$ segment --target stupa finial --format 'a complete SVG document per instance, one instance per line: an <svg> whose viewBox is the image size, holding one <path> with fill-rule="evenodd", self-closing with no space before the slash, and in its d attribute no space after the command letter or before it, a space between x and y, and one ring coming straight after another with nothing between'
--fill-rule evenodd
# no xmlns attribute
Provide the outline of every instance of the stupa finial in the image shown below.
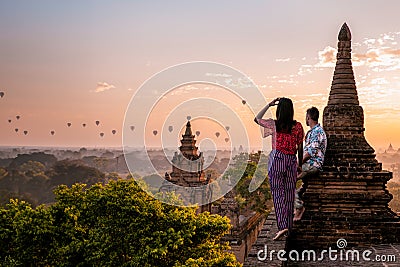
<svg viewBox="0 0 400 267"><path fill-rule="evenodd" d="M338 38L339 41L351 41L351 33L349 28L346 22L342 25L342 26L339 33Z"/></svg>

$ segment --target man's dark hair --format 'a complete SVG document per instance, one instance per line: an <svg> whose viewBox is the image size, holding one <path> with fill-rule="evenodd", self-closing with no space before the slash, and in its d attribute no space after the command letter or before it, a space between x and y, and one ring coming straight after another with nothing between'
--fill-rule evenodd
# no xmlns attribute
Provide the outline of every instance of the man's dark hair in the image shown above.
<svg viewBox="0 0 400 267"><path fill-rule="evenodd" d="M307 108L307 113L312 120L318 122L319 116L319 112L317 108L316 107L312 107L308 109Z"/></svg>
<svg viewBox="0 0 400 267"><path fill-rule="evenodd" d="M292 128L296 122L297 121L293 120L294 112L293 104L291 100L287 98L280 98L277 108L276 113L277 120L276 121L276 131L279 132L287 133L291 133Z"/></svg>

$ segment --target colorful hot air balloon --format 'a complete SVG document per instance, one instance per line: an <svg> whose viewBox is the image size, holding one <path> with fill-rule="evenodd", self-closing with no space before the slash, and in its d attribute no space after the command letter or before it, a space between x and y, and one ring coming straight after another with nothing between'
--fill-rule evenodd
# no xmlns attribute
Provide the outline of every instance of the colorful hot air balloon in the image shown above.
<svg viewBox="0 0 400 267"><path fill-rule="evenodd" d="M20 118L19 114L18 116L17 114L16 119L19 120Z"/></svg>
<svg viewBox="0 0 400 267"><path fill-rule="evenodd" d="M55 131L52 131L50 132L52 136L53 135L55 134Z"/></svg>
<svg viewBox="0 0 400 267"><path fill-rule="evenodd" d="M230 128L229 126L225 126L225 128L228 132Z"/></svg>
<svg viewBox="0 0 400 267"><path fill-rule="evenodd" d="M100 124L100 121L96 120L98 121L95 122L97 126Z"/></svg>
<svg viewBox="0 0 400 267"><path fill-rule="evenodd" d="M4 96L4 92L0 92L0 97L3 98Z"/></svg>
<svg viewBox="0 0 400 267"><path fill-rule="evenodd" d="M27 136L28 132L26 129L23 133L24 133L25 136L26 134Z"/></svg>
<svg viewBox="0 0 400 267"><path fill-rule="evenodd" d="M153 130L153 135L156 136L158 132L157 130Z"/></svg>
<svg viewBox="0 0 400 267"><path fill-rule="evenodd" d="M224 139L226 143L227 142L229 141L229 138L226 138Z"/></svg>
<svg viewBox="0 0 400 267"><path fill-rule="evenodd" d="M172 132L173 130L173 126L169 126L168 128L169 132Z"/></svg>
<svg viewBox="0 0 400 267"><path fill-rule="evenodd" d="M83 123L82 126L85 127L86 127L86 123Z"/></svg>
<svg viewBox="0 0 400 267"><path fill-rule="evenodd" d="M69 121L67 124L68 128L69 127L72 125Z"/></svg>
<svg viewBox="0 0 400 267"><path fill-rule="evenodd" d="M215 134L217 138L221 135L219 134L221 133L217 132Z"/></svg>
<svg viewBox="0 0 400 267"><path fill-rule="evenodd" d="M191 120L191 116L187 116L187 120Z"/></svg>
<svg viewBox="0 0 400 267"><path fill-rule="evenodd" d="M112 130L112 134L115 135L116 134L116 130Z"/></svg>
<svg viewBox="0 0 400 267"><path fill-rule="evenodd" d="M19 129L17 128L15 128L15 132L18 132Z"/></svg>
<svg viewBox="0 0 400 267"><path fill-rule="evenodd" d="M101 134L100 132L100 137L103 137L104 135L103 131Z"/></svg>
<svg viewBox="0 0 400 267"><path fill-rule="evenodd" d="M131 131L134 131L135 127L136 126L130 126Z"/></svg>
<svg viewBox="0 0 400 267"><path fill-rule="evenodd" d="M195 133L197 137L198 136L200 135L200 131L196 131Z"/></svg>
<svg viewBox="0 0 400 267"><path fill-rule="evenodd" d="M11 123L13 121L10 119L8 119L8 122Z"/></svg>
<svg viewBox="0 0 400 267"><path fill-rule="evenodd" d="M246 100L242 100L242 104L245 105L246 104Z"/></svg>

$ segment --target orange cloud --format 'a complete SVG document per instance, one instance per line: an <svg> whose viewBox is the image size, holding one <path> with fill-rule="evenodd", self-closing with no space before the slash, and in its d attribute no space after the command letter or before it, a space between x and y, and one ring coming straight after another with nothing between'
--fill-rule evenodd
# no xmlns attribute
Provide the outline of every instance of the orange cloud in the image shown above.
<svg viewBox="0 0 400 267"><path fill-rule="evenodd" d="M95 90L96 93L107 91L107 90L114 89L115 87L114 85L106 83L107 82L99 82L98 81L97 86Z"/></svg>
<svg viewBox="0 0 400 267"><path fill-rule="evenodd" d="M337 49L336 49L332 47L328 46L324 48L324 50L318 52L319 60L319 64L323 65L326 64L335 63L336 61L336 59Z"/></svg>
<svg viewBox="0 0 400 267"><path fill-rule="evenodd" d="M365 62L369 63L374 62L379 62L380 60L379 58L381 53L377 53L379 52L375 49L369 49L365 54L355 53L352 57L354 62Z"/></svg>

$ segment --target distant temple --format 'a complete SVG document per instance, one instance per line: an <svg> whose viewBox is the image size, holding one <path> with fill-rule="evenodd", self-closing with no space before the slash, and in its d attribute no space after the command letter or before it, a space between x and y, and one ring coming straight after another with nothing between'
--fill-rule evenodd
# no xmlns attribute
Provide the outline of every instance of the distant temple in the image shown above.
<svg viewBox="0 0 400 267"><path fill-rule="evenodd" d="M192 131L190 121L187 121L185 133L182 137L180 149L180 153L175 152L172 161L173 164L171 173L165 173L165 181L160 190L162 192L169 192L173 191L178 195L180 195L184 203L207 203L211 196L211 191L206 191L199 186L210 184L210 177L206 177L203 169L204 161L202 152L198 153L198 147L195 146L196 141ZM200 206L198 212L211 211L211 204L208 204ZM168 183L169 182L183 187L182 190L175 191L173 186ZM194 193L184 189L188 187L199 187L198 189L194 189Z"/></svg>
<svg viewBox="0 0 400 267"><path fill-rule="evenodd" d="M323 127L327 135L328 142L323 171L320 175L311 177L304 182L303 189L303 199L305 203L305 212L301 221L295 224L295 234L290 242L296 247L315 247L324 248L335 243L340 238L345 238L349 245L355 246L396 242L400 242L400 218L387 206L393 196L386 190L386 184L392 177L392 172L382 171L382 164L375 159L374 149L367 142L364 136L364 117L363 108L359 105L351 58L351 34L346 22L339 31L337 60L330 92L328 103L323 112Z"/></svg>
<svg viewBox="0 0 400 267"><path fill-rule="evenodd" d="M391 143L390 144L387 150L386 151L386 152L391 153L395 153L396 152Z"/></svg>

